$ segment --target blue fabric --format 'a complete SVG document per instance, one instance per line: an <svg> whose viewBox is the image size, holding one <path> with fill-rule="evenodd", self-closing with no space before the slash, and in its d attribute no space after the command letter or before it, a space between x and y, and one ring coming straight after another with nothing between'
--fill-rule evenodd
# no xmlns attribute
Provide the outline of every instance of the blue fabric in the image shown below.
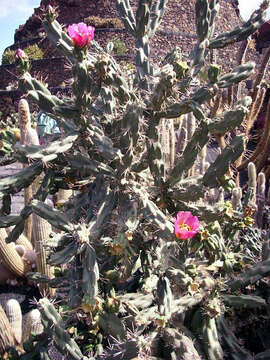
<svg viewBox="0 0 270 360"><path fill-rule="evenodd" d="M58 133L60 133L60 131L56 120L49 117L46 113L40 112L38 115L37 122L37 126L38 134L40 138L46 137L48 135L52 135Z"/></svg>

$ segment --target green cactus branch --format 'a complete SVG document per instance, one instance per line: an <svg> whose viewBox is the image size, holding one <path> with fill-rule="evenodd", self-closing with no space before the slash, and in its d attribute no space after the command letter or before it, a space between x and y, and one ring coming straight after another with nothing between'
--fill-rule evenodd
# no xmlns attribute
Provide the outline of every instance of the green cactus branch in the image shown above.
<svg viewBox="0 0 270 360"><path fill-rule="evenodd" d="M258 29L265 23L266 19L266 11L269 5L269 1L265 0L261 5L260 9L255 11L251 16L250 19L241 26L237 27L233 30L229 32L221 34L210 40L209 48L212 49L218 48L222 48L230 44L244 40Z"/></svg>

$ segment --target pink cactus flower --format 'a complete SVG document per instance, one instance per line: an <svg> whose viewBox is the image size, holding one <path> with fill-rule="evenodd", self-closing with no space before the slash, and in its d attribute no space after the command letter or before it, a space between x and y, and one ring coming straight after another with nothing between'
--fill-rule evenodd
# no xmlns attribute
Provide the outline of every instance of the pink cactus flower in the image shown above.
<svg viewBox="0 0 270 360"><path fill-rule="evenodd" d="M26 56L25 52L21 49L19 47L16 51L16 57L21 58L25 58Z"/></svg>
<svg viewBox="0 0 270 360"><path fill-rule="evenodd" d="M88 26L84 23L80 23L76 24L73 24L68 26L68 34L72 40L74 46L79 48L83 48L89 45L90 41L94 38L94 32L95 28L91 26Z"/></svg>
<svg viewBox="0 0 270 360"><path fill-rule="evenodd" d="M197 217L192 215L192 213L188 211L182 211L178 212L177 217L175 220L174 229L175 227L175 234L178 239L184 240L188 239L192 237L198 233L199 225L200 225Z"/></svg>

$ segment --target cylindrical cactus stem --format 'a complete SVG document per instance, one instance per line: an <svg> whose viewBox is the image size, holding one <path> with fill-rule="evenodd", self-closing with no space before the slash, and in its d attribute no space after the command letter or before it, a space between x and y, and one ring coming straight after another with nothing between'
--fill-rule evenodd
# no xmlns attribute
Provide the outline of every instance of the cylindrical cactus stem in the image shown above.
<svg viewBox="0 0 270 360"><path fill-rule="evenodd" d="M173 355L170 358L188 360L186 359L200 360L201 358L198 353L194 345L193 340L188 337L175 329L165 327L167 328L162 329L161 332L162 339L164 343L169 354Z"/></svg>
<svg viewBox="0 0 270 360"><path fill-rule="evenodd" d="M57 201L56 205L59 206L63 205L64 203L68 201L71 196L72 196L73 192L70 188L70 190L63 189L59 189L58 193L57 194Z"/></svg>
<svg viewBox="0 0 270 360"><path fill-rule="evenodd" d="M203 173L201 174L203 174L207 171L210 166L210 163L209 162L205 162L203 170Z"/></svg>
<svg viewBox="0 0 270 360"><path fill-rule="evenodd" d="M176 144L176 148L175 152L176 156L180 156L183 152L186 146L187 142L187 130L183 127L178 131Z"/></svg>
<svg viewBox="0 0 270 360"><path fill-rule="evenodd" d="M265 174L261 172L258 174L257 183L257 206L256 219L256 223L259 228L263 228L264 222L264 216L265 196L265 183L266 181Z"/></svg>
<svg viewBox="0 0 270 360"><path fill-rule="evenodd" d="M175 156L175 139L174 128L173 119L163 119L161 122L160 130L161 136L161 143L163 156L163 160L165 165L166 171L169 171L173 168Z"/></svg>
<svg viewBox="0 0 270 360"><path fill-rule="evenodd" d="M30 215L25 221L24 229L24 233L27 238L31 239L32 229L32 215ZM24 203L25 205L29 204L29 203L33 196L32 187L31 185L24 189Z"/></svg>
<svg viewBox="0 0 270 360"><path fill-rule="evenodd" d="M18 110L20 125L20 130L21 134L20 143L22 145L39 145L39 141L37 131L31 127L31 117L28 103L25 99L21 99L18 106ZM29 240L31 240L32 232L32 214L26 219L25 224L24 233ZM24 194L24 202L26 206L33 197L33 186L31 185L25 189ZM34 180L37 181L39 180Z"/></svg>
<svg viewBox="0 0 270 360"><path fill-rule="evenodd" d="M265 181L266 183L265 174L262 172L261 171L258 175L257 182L258 186L257 187L258 196L264 200L265 198Z"/></svg>
<svg viewBox="0 0 270 360"><path fill-rule="evenodd" d="M15 345L15 340L13 332L10 324L5 312L1 305L0 306L0 354L2 355L9 349L7 348L14 347Z"/></svg>
<svg viewBox="0 0 270 360"><path fill-rule="evenodd" d="M244 205L245 207L249 205L253 207L256 203L256 196L257 180L256 167L254 163L250 162L248 166L248 189L245 198Z"/></svg>
<svg viewBox="0 0 270 360"><path fill-rule="evenodd" d="M201 150L200 154L199 155L199 172L202 176L203 175L205 170L206 156L206 151L207 147L205 145Z"/></svg>
<svg viewBox="0 0 270 360"><path fill-rule="evenodd" d="M169 129L169 133L170 157L170 169L172 169L174 165L175 161L175 134L174 123L174 119L167 120L169 120L168 125Z"/></svg>
<svg viewBox="0 0 270 360"><path fill-rule="evenodd" d="M221 186L218 190L217 201L218 203L222 203L226 202L224 200L224 190Z"/></svg>
<svg viewBox="0 0 270 360"><path fill-rule="evenodd" d="M47 241L52 230L51 225L47 221L36 214L33 214L33 233L34 249L36 253L37 257L36 263L37 271L51 278L53 277L53 268L47 262L47 257L44 245L46 241ZM39 284L40 290L43 290L49 294L49 295L53 295L54 292L53 289L50 289L47 284Z"/></svg>
<svg viewBox="0 0 270 360"><path fill-rule="evenodd" d="M23 260L20 256L16 250L15 245L14 243L7 244L5 240L7 236L7 234L4 228L0 228L0 260L5 267L13 273L18 276L24 276L25 272L25 265Z"/></svg>
<svg viewBox="0 0 270 360"><path fill-rule="evenodd" d="M25 144L26 133L29 126L31 126L31 119L29 107L27 100L23 99L22 98L19 102L18 107L18 112L20 124L20 131L21 135L20 142L21 144Z"/></svg>
<svg viewBox="0 0 270 360"><path fill-rule="evenodd" d="M59 189L59 191L57 192L55 204L58 209L62 207L70 198L73 194L73 190L69 189ZM58 229L54 227L52 227L52 231L56 233L60 233L61 231ZM46 202L46 204L52 207L53 207L53 201L50 205L49 201L50 201L47 197Z"/></svg>
<svg viewBox="0 0 270 360"><path fill-rule="evenodd" d="M206 353L209 360L223 360L224 356L223 351L219 342L217 330L216 325L215 318L210 318L209 316L205 316L202 320L202 335L203 345Z"/></svg>
<svg viewBox="0 0 270 360"><path fill-rule="evenodd" d="M191 139L196 129L196 120L193 114L191 113L190 112L187 116L187 141L189 142ZM196 175L195 174L195 162L191 169L189 169L188 174L190 176Z"/></svg>
<svg viewBox="0 0 270 360"><path fill-rule="evenodd" d="M57 311L54 306L47 298L44 298L39 301L41 312L42 321L44 325L45 329L45 333L53 334L54 344L57 349L63 354L68 355L70 354L73 359L81 360L85 359L75 341L70 336L68 332L63 327L64 323L61 317Z"/></svg>
<svg viewBox="0 0 270 360"><path fill-rule="evenodd" d="M242 191L240 187L239 187L232 189L232 205L234 210L238 210L242 209L242 204L241 200L242 196Z"/></svg>
<svg viewBox="0 0 270 360"><path fill-rule="evenodd" d="M30 336L33 335L33 336L42 334L44 329L41 319L41 315L39 310L38 309L34 309L28 313L26 319L25 327L24 329L22 343L24 343L29 340Z"/></svg>
<svg viewBox="0 0 270 360"><path fill-rule="evenodd" d="M189 113L186 120L187 133L188 141L190 141L196 129L196 120L193 114L194 113Z"/></svg>
<svg viewBox="0 0 270 360"><path fill-rule="evenodd" d="M269 206L270 202L270 186L269 186L266 197L266 202Z"/></svg>
<svg viewBox="0 0 270 360"><path fill-rule="evenodd" d="M20 131L21 135L20 142L23 145L39 145L39 141L37 131L31 127L31 117L28 102L24 99L19 100L18 111L20 126Z"/></svg>
<svg viewBox="0 0 270 360"><path fill-rule="evenodd" d="M259 70L257 73L257 76L254 82L253 92L252 97L252 104L249 115L247 120L246 129L246 134L249 134L250 130L252 127L256 119L255 115L256 111L260 105L261 103L261 98L264 97L265 92L261 89L261 84L267 70L269 62L270 56L270 48L268 48L261 63Z"/></svg>
<svg viewBox="0 0 270 360"><path fill-rule="evenodd" d="M5 311L15 338L17 344L21 344L22 338L22 313L21 308L19 302L15 299L10 299L6 302L5 307Z"/></svg>

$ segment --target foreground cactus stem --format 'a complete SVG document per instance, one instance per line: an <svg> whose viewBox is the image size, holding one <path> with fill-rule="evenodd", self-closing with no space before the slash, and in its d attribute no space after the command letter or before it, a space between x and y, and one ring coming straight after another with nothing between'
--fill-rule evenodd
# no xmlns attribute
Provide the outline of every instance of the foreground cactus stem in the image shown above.
<svg viewBox="0 0 270 360"><path fill-rule="evenodd" d="M73 339L71 339L68 333L64 328L64 324L62 318L58 313L53 305L47 298L44 298L39 301L41 314L45 332L49 332L50 334L50 330L53 326L55 332L54 343L58 350L63 354L70 354L74 359L79 360L85 359L84 358L79 348Z"/></svg>
<svg viewBox="0 0 270 360"><path fill-rule="evenodd" d="M193 342L191 339L175 329L171 328L166 328L161 330L161 335L166 347L170 353L174 354L174 357L178 359L188 360L189 359L200 360L201 358L196 349L194 346Z"/></svg>

